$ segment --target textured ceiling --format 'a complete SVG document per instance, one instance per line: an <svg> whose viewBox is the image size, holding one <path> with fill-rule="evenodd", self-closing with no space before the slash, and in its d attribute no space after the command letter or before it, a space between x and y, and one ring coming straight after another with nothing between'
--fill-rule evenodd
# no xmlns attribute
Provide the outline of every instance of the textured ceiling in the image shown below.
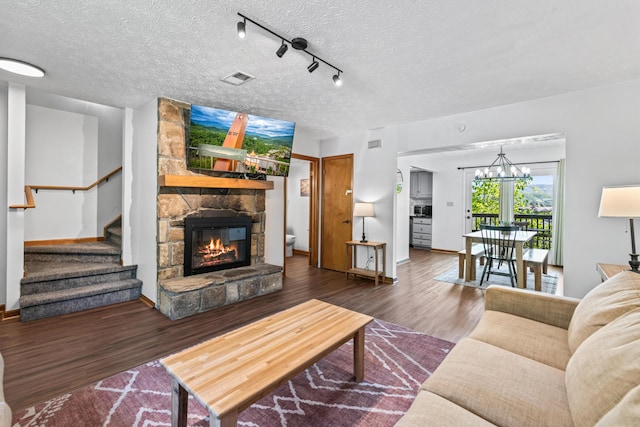
<svg viewBox="0 0 640 427"><path fill-rule="evenodd" d="M475 110L640 78L640 1L567 0L437 1L330 0L216 1L104 0L2 1L0 17L0 56L18 58L45 68L48 77L40 80L21 78L0 70L0 80L16 81L51 93L118 107L138 107L159 96L293 121L310 136L321 139L340 134ZM304 37L309 41L309 50L343 70L343 87L335 88L330 77L336 72L323 64L312 75L306 71L311 58L291 48L281 59L274 54L281 41L248 22L246 39L240 40L235 33L239 11L287 38ZM239 69L257 78L239 87L220 82L221 78Z"/></svg>

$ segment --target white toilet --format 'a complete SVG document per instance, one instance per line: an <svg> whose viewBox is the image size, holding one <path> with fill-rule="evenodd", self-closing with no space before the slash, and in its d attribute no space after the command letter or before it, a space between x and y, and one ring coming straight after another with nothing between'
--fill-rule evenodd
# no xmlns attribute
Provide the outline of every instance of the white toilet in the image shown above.
<svg viewBox="0 0 640 427"><path fill-rule="evenodd" d="M293 256L293 247L296 239L296 235L286 234L286 256L289 257Z"/></svg>

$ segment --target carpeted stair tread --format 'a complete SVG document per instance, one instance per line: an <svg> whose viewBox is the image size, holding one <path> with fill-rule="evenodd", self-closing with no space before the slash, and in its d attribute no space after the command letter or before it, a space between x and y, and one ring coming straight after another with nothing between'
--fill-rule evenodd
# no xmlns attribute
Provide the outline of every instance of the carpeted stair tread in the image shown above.
<svg viewBox="0 0 640 427"><path fill-rule="evenodd" d="M25 262L25 269L27 276L20 281L23 284L45 281L67 279L116 272L138 269L136 265L126 266L110 263L84 263L80 262L70 263L46 262Z"/></svg>
<svg viewBox="0 0 640 427"><path fill-rule="evenodd" d="M108 232L114 235L120 236L122 235L122 231L121 227L111 227L107 229Z"/></svg>
<svg viewBox="0 0 640 427"><path fill-rule="evenodd" d="M119 248L107 242L88 242L86 243L78 243L58 245L50 245L28 246L24 248L25 253L52 254L95 254L118 255L121 253Z"/></svg>
<svg viewBox="0 0 640 427"><path fill-rule="evenodd" d="M67 263L77 262L88 263L120 264L121 250L119 246L111 242L102 241L100 242L74 243L75 244L53 245L29 246L25 247L24 258L26 263L50 262Z"/></svg>
<svg viewBox="0 0 640 427"><path fill-rule="evenodd" d="M30 295L24 295L20 297L20 305L21 309L39 305L76 299L89 297L103 294L142 286L142 282L138 279L128 279L114 282L104 283L76 288L36 294Z"/></svg>

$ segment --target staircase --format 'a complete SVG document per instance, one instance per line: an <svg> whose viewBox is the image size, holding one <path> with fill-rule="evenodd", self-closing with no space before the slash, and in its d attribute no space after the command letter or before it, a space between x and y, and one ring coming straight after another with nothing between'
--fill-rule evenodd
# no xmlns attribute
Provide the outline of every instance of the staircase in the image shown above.
<svg viewBox="0 0 640 427"><path fill-rule="evenodd" d="M98 242L25 247L25 276L21 281L20 316L22 321L29 321L137 299L141 296L142 282L136 278L137 266L120 266L121 253L119 244L114 244L120 236L119 227L110 227L108 241Z"/></svg>

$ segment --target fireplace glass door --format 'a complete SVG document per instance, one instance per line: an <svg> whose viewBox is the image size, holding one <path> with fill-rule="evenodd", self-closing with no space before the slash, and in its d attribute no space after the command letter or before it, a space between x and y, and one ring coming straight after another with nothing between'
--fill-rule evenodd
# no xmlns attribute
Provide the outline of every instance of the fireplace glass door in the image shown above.
<svg viewBox="0 0 640 427"><path fill-rule="evenodd" d="M185 223L185 256L184 275L186 276L242 266L250 265L251 249L251 217L225 217L223 218L186 218Z"/></svg>

